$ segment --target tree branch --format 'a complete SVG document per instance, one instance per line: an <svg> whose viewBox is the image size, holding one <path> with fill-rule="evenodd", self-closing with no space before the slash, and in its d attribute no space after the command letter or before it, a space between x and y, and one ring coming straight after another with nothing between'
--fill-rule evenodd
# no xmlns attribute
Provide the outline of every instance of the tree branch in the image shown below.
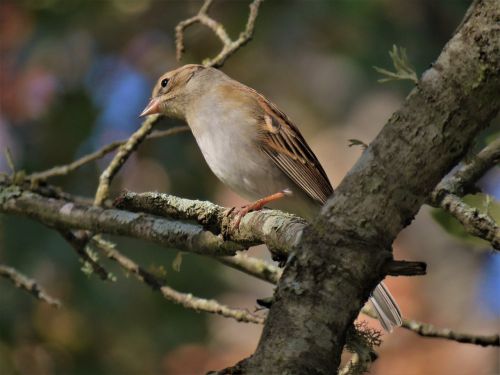
<svg viewBox="0 0 500 375"><path fill-rule="evenodd" d="M131 154L149 134L152 130L154 125L160 117L159 115L151 115L144 120L140 127L120 148L106 169L102 173L99 179L99 184L95 195L94 206L102 206L107 198L110 184L112 180L124 164Z"/></svg>
<svg viewBox="0 0 500 375"><path fill-rule="evenodd" d="M237 242L247 247L265 243L276 258L285 260L289 252L298 242L307 222L300 217L274 210L263 210L249 213L243 217L238 230L234 229L231 224L231 217L227 215L228 209L206 201L190 200L166 194L156 193L140 193L127 192L118 197L114 203L116 207L134 212L144 212L164 217L182 220L193 220L202 225L206 229L216 234L220 234L224 239Z"/></svg>
<svg viewBox="0 0 500 375"><path fill-rule="evenodd" d="M152 288L153 290L158 291L169 301L179 304L188 309L221 315L225 317L232 318L240 322L248 322L258 324L264 323L264 317L253 314L246 310L230 308L214 300L203 299L189 294L179 292L166 285L165 282L146 270L117 250L113 244L97 236L90 241L110 259L118 263L124 269L132 274L139 280Z"/></svg>
<svg viewBox="0 0 500 375"><path fill-rule="evenodd" d="M176 57L179 62L185 49L184 42L184 31L192 25L199 23L211 29L220 40L222 44L222 48L218 55L203 62L204 66L210 66L218 68L222 66L229 57L252 39L259 7L263 0L254 0L250 5L250 10L246 26L237 39L233 41L227 33L223 25L209 16L208 12L214 0L205 0L198 13L194 16L178 23L175 29L176 37Z"/></svg>
<svg viewBox="0 0 500 375"><path fill-rule="evenodd" d="M72 248L77 254L83 263L83 269L85 273L88 267L90 267L90 272L96 273L101 280L106 281L110 280L114 280L113 275L107 271L104 267L100 265L98 261L92 255L88 253L87 249L87 245L89 238L89 234L84 231L73 231L65 229L59 229L58 231L65 240L69 243Z"/></svg>
<svg viewBox="0 0 500 375"><path fill-rule="evenodd" d="M219 256L234 255L237 250L243 250L244 247L233 242L224 240L198 225L180 222L145 214L138 214L120 210L81 205L62 200L46 198L35 193L23 190L16 186L4 187L0 186L0 212L15 214L32 218L57 229L81 229L96 233L112 234L137 238L168 247L172 247L184 251L192 252L204 255Z"/></svg>
<svg viewBox="0 0 500 375"><path fill-rule="evenodd" d="M100 149L84 156L66 165L56 166L44 171L32 173L25 178L33 183L46 180L53 177L66 175L93 161L97 160L114 151L121 146L126 144L127 140L119 140L121 141L116 141L104 146ZM156 131L147 136L146 140L155 139L163 137L166 137L190 130L188 126L178 126L162 131Z"/></svg>
<svg viewBox="0 0 500 375"><path fill-rule="evenodd" d="M47 292L34 280L29 278L13 268L5 265L0 264L0 276L1 276L9 280L18 288L23 289L30 293L36 298L45 302L52 306L57 308L61 307L61 302L47 294Z"/></svg>
<svg viewBox="0 0 500 375"><path fill-rule="evenodd" d="M227 216L228 209L209 202L185 199L166 194L156 193L140 193L126 192L117 198L114 203L116 207L136 212L144 212L164 217L183 220L194 220L216 234L222 234L225 239L239 243L248 247L264 243L268 246L275 259L284 261L299 241L303 231L307 225L306 221L294 215L275 210L262 210L249 213L242 218L239 229L235 230L231 224L231 218ZM390 261L385 265L387 274L393 276L405 276L424 275L426 271L426 264L422 262ZM253 272L260 268L265 274L273 271L268 267L247 265L248 268L254 268ZM259 278L266 279L269 275L259 274ZM240 258L240 262L245 258Z"/></svg>

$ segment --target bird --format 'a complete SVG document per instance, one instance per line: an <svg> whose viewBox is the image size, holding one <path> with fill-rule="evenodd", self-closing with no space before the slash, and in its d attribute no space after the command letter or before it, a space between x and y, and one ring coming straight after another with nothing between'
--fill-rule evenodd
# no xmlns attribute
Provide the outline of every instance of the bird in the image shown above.
<svg viewBox="0 0 500 375"><path fill-rule="evenodd" d="M334 194L334 190L323 168L297 127L278 107L255 90L233 79L218 69L196 64L188 64L163 74L154 86L151 99L140 115L141 117L155 114L186 121L209 167L219 180L239 195L253 202L239 210L237 222L249 211L257 210L270 203L279 201L291 211L309 219L319 212L320 207ZM390 333L394 327L402 325L401 310L382 281L373 291L370 298L383 328Z"/></svg>

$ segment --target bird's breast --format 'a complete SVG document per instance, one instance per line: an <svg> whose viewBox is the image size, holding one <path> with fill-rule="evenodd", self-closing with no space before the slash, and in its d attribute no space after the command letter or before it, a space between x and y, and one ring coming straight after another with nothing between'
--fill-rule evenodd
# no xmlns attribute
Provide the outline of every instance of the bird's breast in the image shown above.
<svg viewBox="0 0 500 375"><path fill-rule="evenodd" d="M221 181L238 194L248 199L253 200L269 195L286 188L290 188L288 179L268 156L261 151L256 140L256 135L252 131L253 124L246 123L239 115L228 111L215 117L213 113L203 116L198 116L194 119L188 119L189 124L198 145L207 163L212 171Z"/></svg>

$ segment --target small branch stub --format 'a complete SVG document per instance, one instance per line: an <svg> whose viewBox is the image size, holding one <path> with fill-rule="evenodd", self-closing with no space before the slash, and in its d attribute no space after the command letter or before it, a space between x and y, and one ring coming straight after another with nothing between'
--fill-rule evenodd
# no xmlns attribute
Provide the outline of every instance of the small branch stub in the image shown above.
<svg viewBox="0 0 500 375"><path fill-rule="evenodd" d="M387 263L385 271L387 275L392 276L421 276L426 274L426 270L427 266L425 262L409 261L400 261L394 260Z"/></svg>

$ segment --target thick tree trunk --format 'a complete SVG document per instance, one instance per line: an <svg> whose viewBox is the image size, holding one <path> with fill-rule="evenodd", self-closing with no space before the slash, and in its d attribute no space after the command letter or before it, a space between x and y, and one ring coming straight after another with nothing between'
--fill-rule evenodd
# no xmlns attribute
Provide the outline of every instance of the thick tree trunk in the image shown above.
<svg viewBox="0 0 500 375"><path fill-rule="evenodd" d="M475 2L469 10L463 22L431 68L425 72L417 86L409 95L400 110L395 113L341 184L324 208L321 215L305 232L293 258L289 262L281 279L261 340L254 355L238 365L238 371L249 374L332 374L338 368L347 330L351 325L371 291L384 276L383 266L391 257L391 245L396 236L412 219L438 182L463 156L474 138L490 121L498 111L500 104L500 0L484 0Z"/></svg>

